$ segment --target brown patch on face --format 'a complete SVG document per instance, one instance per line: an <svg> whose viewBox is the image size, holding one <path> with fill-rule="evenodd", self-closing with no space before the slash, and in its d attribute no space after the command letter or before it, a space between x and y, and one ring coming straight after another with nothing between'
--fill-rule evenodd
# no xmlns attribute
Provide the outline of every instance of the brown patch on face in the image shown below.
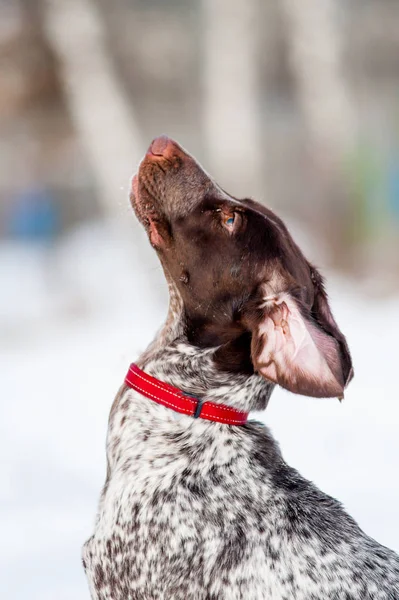
<svg viewBox="0 0 399 600"><path fill-rule="evenodd" d="M309 312L310 317L329 335L338 340L343 357L346 378L350 377L351 361L345 339L337 327L329 309L321 277L307 261L293 240L284 224L271 210L250 199L239 200L224 192L205 172L198 163L175 142L163 136L152 143L133 180L131 200L137 216L146 229L152 244L156 249L168 280L174 286L182 303L187 337L190 343L202 347L220 347L216 353L216 360L222 369L252 371L251 342L255 347L252 352L260 352L262 337L253 336L254 324L262 318L262 299L266 289L272 293L287 292Z"/></svg>

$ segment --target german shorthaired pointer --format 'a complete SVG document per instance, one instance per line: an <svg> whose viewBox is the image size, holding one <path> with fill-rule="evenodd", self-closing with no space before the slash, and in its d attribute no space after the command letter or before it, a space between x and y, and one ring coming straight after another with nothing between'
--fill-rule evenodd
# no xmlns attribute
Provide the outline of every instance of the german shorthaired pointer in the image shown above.
<svg viewBox="0 0 399 600"><path fill-rule="evenodd" d="M163 265L170 292L170 307L165 325L147 350L131 369L111 409L107 446L108 470L94 533L83 548L83 560L93 600L399 600L399 556L367 536L336 500L326 495L285 463L278 446L265 425L246 419L246 412L265 408L276 383L295 393L318 397L341 397L353 374L348 344L333 318L320 274L305 258L280 219L268 209L252 200L238 200L223 191L177 143L163 136L153 141L132 182L131 203Z"/></svg>

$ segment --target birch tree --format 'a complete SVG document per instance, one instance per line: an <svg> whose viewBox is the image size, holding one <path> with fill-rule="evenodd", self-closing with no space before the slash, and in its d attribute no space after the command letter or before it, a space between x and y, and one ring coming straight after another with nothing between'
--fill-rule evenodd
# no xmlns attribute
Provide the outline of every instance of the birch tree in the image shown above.
<svg viewBox="0 0 399 600"><path fill-rule="evenodd" d="M211 167L216 177L224 185L231 187L231 191L236 194L259 193L261 182L262 160L259 120L258 65L257 57L258 45L256 0L202 0L202 12L203 22L201 30L201 38L203 46L203 122L205 146Z"/></svg>
<svg viewBox="0 0 399 600"><path fill-rule="evenodd" d="M343 75L341 41L337 25L336 4L333 0L282 0L287 26L287 34L291 51L291 60L296 78L299 97L308 128L317 152L324 149L340 159L352 146L355 134L355 115L348 88Z"/></svg>
<svg viewBox="0 0 399 600"><path fill-rule="evenodd" d="M310 151L310 165L309 180L313 186L314 204L313 214L322 235L329 239L334 261L341 266L348 265L348 235L351 221L354 217L343 170L343 165L354 149L357 130L355 112L348 85L345 80L342 59L342 46L337 22L336 3L332 0L282 0L281 6L284 12L294 74L296 78L298 94L308 133L308 147Z"/></svg>
<svg viewBox="0 0 399 600"><path fill-rule="evenodd" d="M96 184L98 197L105 215L114 216L118 213L118 200L122 187L126 188L130 176L137 166L143 150L136 118L113 67L105 42L106 34L105 26L94 0L42 0L45 33L52 48L59 61L61 69L60 75L69 111L79 137L90 161Z"/></svg>

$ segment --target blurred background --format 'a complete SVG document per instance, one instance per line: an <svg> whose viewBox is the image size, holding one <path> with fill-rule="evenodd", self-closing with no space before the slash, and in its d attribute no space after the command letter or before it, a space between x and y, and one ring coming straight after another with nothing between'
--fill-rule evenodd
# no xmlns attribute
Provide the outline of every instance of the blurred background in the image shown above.
<svg viewBox="0 0 399 600"><path fill-rule="evenodd" d="M326 273L333 310L353 352L356 374L343 403L299 398L277 389L262 419L272 428L288 461L329 494L337 496L368 533L399 552L398 399L396 371L399 326L399 2L391 0L126 0L0 0L0 457L2 473L0 489L0 596L8 600L88 600L89 595L80 562L80 545L91 535L99 492L105 477L105 437L109 408L130 362L147 346L166 313L167 293L159 265L128 204L129 181L152 138L165 132L193 153L224 188L236 196L254 196L283 216L306 255Z"/></svg>

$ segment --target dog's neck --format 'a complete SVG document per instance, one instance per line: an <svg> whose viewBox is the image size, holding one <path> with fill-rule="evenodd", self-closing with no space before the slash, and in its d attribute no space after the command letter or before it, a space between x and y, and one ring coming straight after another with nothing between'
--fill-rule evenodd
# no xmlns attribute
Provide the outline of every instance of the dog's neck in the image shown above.
<svg viewBox="0 0 399 600"><path fill-rule="evenodd" d="M217 348L199 348L189 342L184 332L184 309L182 301L173 284L169 284L170 297L169 312L164 326L146 351L139 359L137 363L145 372L157 378L201 399L233 407L241 411L261 410L265 409L273 389L274 385L258 375L222 370L216 364L214 358Z"/></svg>

